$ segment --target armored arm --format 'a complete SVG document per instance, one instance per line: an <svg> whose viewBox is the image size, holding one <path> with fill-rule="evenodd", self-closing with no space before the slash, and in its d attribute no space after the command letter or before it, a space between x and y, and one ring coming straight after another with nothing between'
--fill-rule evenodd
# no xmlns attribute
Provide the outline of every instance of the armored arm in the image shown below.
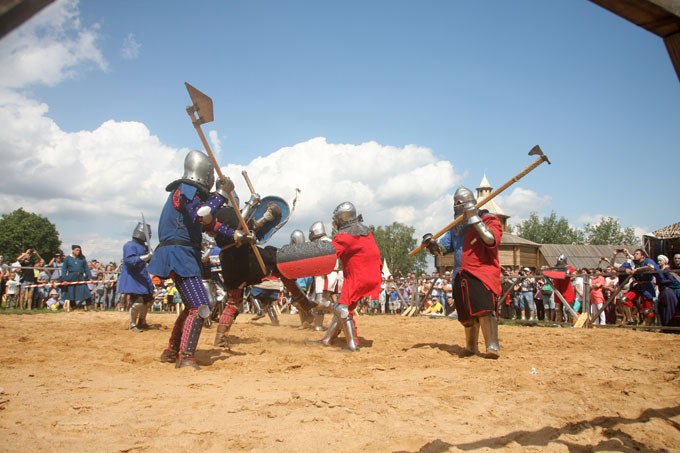
<svg viewBox="0 0 680 453"><path fill-rule="evenodd" d="M486 245L491 246L495 245L496 241L492 231L483 223L481 218L479 217L477 209L473 206L472 208L466 209L465 214L469 226L473 227L479 236Z"/></svg>

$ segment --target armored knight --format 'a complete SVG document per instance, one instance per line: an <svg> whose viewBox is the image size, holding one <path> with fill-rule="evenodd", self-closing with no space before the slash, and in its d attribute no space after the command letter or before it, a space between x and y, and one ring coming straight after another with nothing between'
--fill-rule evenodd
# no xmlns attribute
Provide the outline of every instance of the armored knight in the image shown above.
<svg viewBox="0 0 680 453"><path fill-rule="evenodd" d="M382 263L380 253L372 233L368 227L363 224L363 217L356 214L356 208L352 203L347 201L337 206L333 212L333 226L336 232L332 240L337 255L342 265L344 280L341 294L338 301L329 303L328 308L333 317L325 334L319 343L325 346L330 346L341 330L345 333L348 351L359 351L359 339L354 318L354 311L360 299L367 296L373 299L377 299L380 292Z"/></svg>
<svg viewBox="0 0 680 453"><path fill-rule="evenodd" d="M218 304L226 295L220 276L218 272L213 271L213 267L219 266L219 256L215 254L215 250L219 251L214 237L207 233L203 232L201 246L201 273L202 281L207 293L211 310L215 310ZM204 319L204 327L211 327L212 323L212 312L210 317Z"/></svg>
<svg viewBox="0 0 680 453"><path fill-rule="evenodd" d="M251 320L258 320L267 315L270 320L272 325L279 326L278 312L276 308L283 285L278 277L272 275L264 278L262 282L252 285L250 295L254 307L256 307L257 313Z"/></svg>
<svg viewBox="0 0 680 453"><path fill-rule="evenodd" d="M132 239L123 246L123 260L120 277L118 283L118 291L129 296L131 305L129 310L130 320L129 329L134 332L141 332L148 327L147 320L148 304L153 300L154 286L147 268L147 263L151 260L153 253L149 248L148 242L152 236L149 224L138 222L132 233Z"/></svg>
<svg viewBox="0 0 680 453"><path fill-rule="evenodd" d="M464 216L463 221L449 230L436 244L429 233L423 237L424 246L433 254L438 253L440 244L448 252L455 252L455 262L453 274L455 277L453 289L455 304L459 320L465 328L466 345L465 350L467 354L473 355L479 352L478 347L479 332L481 326L486 346L486 357L497 359L500 355L496 306L496 298L501 292L501 271L498 250L502 234L502 227L497 217L485 211L476 209L476 199L470 190L462 186L454 193L454 217Z"/></svg>
<svg viewBox="0 0 680 453"><path fill-rule="evenodd" d="M229 194L233 189L233 183L227 177L217 183L215 192L211 193L214 181L214 167L206 155L198 151L192 150L187 155L184 162L184 175L171 183L165 189L170 193L160 215L159 226L159 244L154 253L148 269L150 273L163 279L172 278L185 304L185 309L178 317L172 330L168 346L161 355L161 361L175 363L177 368L188 366L198 369L194 356L205 318L210 316L210 300L201 278L201 251L202 231L216 236L217 240L239 244L250 243L254 240L253 236L230 228L214 219L214 214L228 199Z"/></svg>
<svg viewBox="0 0 680 453"><path fill-rule="evenodd" d="M314 306L299 288L294 281L279 275L276 266L276 248L271 246L263 247L257 247L265 265L267 273L263 273L253 252L251 247L234 247L217 237L217 244L221 248L220 259L223 279L227 294L225 307L220 317L214 342L215 346L229 348L228 335L243 303L244 290L246 286L262 284L264 280L273 280L277 277L293 298L293 304L299 309L301 320L305 323L311 322L311 315L309 310ZM229 225L238 225L237 215L231 206L224 206L216 214L219 222ZM259 226L256 232L266 230L272 231L276 228L270 228L272 224L280 220L275 214L269 221L266 211L275 211L268 205L265 209L265 215L255 217L266 222L257 221Z"/></svg>
<svg viewBox="0 0 680 453"><path fill-rule="evenodd" d="M325 312L332 302L336 300L342 286L343 275L340 260L337 260L336 265L332 272L328 274L314 277L314 300L318 306L311 310L314 317L314 329L320 331L324 331L323 322ZM332 242L325 232L325 227L323 221L317 221L310 226L309 233L309 240L313 242L318 241Z"/></svg>

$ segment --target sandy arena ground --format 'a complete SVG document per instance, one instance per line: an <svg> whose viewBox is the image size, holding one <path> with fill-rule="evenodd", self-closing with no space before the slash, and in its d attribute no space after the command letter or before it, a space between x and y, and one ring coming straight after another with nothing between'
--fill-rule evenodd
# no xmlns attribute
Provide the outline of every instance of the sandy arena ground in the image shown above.
<svg viewBox="0 0 680 453"><path fill-rule="evenodd" d="M358 325L363 347L359 353L345 353L336 348L306 346L303 340L320 338L319 333L299 329L296 316L282 314L282 326L272 327L266 318L251 323L251 315L241 315L233 329L231 352L211 347L215 328L203 330L197 355L202 370L180 369L158 361L176 316L169 314L149 314L152 330L141 333L128 332L125 312L73 313L0 316L0 451L122 452L223 451L439 452L476 450L533 451L680 451L680 335L617 329L577 329L500 325L502 359L462 358L463 328L456 320L386 316L359 316Z"/></svg>

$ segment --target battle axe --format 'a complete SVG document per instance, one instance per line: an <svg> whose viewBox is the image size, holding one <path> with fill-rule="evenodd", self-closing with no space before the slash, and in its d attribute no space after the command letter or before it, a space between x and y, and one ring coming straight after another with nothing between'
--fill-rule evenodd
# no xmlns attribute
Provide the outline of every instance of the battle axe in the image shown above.
<svg viewBox="0 0 680 453"><path fill-rule="evenodd" d="M202 124L214 121L212 99L185 81L186 88L193 103L191 106L187 106L186 110L195 128L212 163L220 181L224 184L229 180L222 172L220 168L201 128ZM228 194L229 201L237 216L242 229L245 233L250 233L248 226L241 214L239 207L231 191ZM267 270L257 247L255 244L251 244L253 252L260 266L263 273L267 276Z"/></svg>
<svg viewBox="0 0 680 453"><path fill-rule="evenodd" d="M551 164L551 162L538 145L535 145L527 155L538 155L539 157L534 162L505 183L486 197L478 201L475 206L476 210L480 208L527 174L532 171L538 166L544 162ZM456 218L450 223L431 237L431 240L435 240L464 220L466 216L462 215ZM424 247L423 243L422 243L409 252L409 256L413 256L422 250Z"/></svg>

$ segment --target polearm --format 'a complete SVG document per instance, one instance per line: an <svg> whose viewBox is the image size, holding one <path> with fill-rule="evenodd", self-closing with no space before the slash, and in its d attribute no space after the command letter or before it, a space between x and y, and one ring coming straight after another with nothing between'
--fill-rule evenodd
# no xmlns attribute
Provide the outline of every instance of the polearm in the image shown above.
<svg viewBox="0 0 680 453"><path fill-rule="evenodd" d="M185 81L185 85L188 91L193 104L187 107L186 110L193 124L212 163L220 181L224 184L227 179L222 172L220 167L216 160L214 155L201 128L201 124L214 121L212 99ZM230 190L228 194L229 201L235 212L238 218L240 225L244 232L250 233L249 227L242 216L238 205ZM261 256L255 244L251 244L253 252L261 268L262 272L266 275L267 271Z"/></svg>
<svg viewBox="0 0 680 453"><path fill-rule="evenodd" d="M552 163L542 151L540 147L536 144L527 155L539 155L539 158L500 187L483 199L478 201L475 206L476 210L480 208L527 174L532 171L538 166L544 162ZM431 237L432 240L435 240L460 223L465 217L461 215L456 218L450 223ZM409 256L413 256L419 252L425 247L422 243L409 252Z"/></svg>

